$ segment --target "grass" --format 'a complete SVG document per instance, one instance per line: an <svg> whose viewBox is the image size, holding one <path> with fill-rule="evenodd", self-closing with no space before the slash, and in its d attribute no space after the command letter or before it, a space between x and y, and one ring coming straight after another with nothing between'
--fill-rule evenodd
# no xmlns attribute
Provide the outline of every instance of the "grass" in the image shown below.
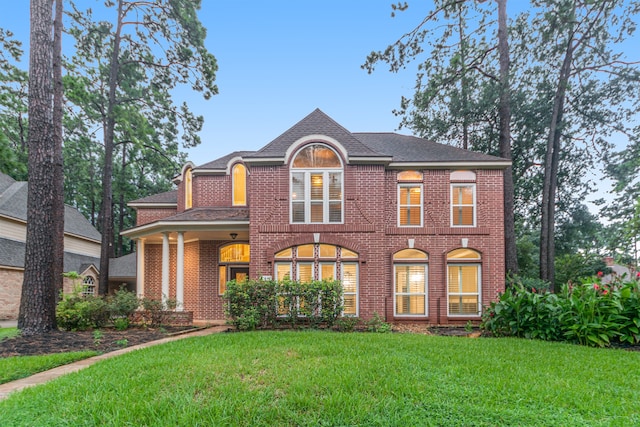
<svg viewBox="0 0 640 427"><path fill-rule="evenodd" d="M0 340L1 340L15 336L19 333L16 327L10 327L8 328L0 328Z"/></svg>
<svg viewBox="0 0 640 427"><path fill-rule="evenodd" d="M0 425L7 426L103 426L227 425L248 426L276 425L289 426L356 425L361 426L440 425L455 426L640 425L640 402L637 398L640 381L640 353L588 348L565 344L515 339L475 339L405 334L380 334L283 331L222 334L187 339L137 351L107 360L44 385L24 390L0 402Z"/></svg>
<svg viewBox="0 0 640 427"><path fill-rule="evenodd" d="M55 354L39 356L20 356L4 358L0 358L0 385L12 381L30 376L37 373L80 360L96 355L98 353L91 351L85 351L81 352L75 352Z"/></svg>

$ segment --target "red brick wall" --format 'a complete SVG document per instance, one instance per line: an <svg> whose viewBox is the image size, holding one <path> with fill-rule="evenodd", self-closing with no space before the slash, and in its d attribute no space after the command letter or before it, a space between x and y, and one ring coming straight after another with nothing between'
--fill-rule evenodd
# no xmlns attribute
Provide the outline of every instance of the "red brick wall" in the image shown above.
<svg viewBox="0 0 640 427"><path fill-rule="evenodd" d="M314 242L314 233L320 233L320 242L342 246L359 253L359 315L367 319L377 312L390 321L403 321L407 318L394 318L392 253L409 247L408 239L414 239L414 247L428 253L428 317L417 319L433 323L466 323L468 318L447 317L447 252L462 247L461 238L468 238L468 247L481 253L482 288L481 301L485 306L504 289L504 267L502 170L476 170L477 226L470 228L450 228L450 170L423 170L424 197L423 228L397 228L397 172L374 165L347 165L344 171L344 224L289 224L289 170L287 166L252 166L248 183L248 195L251 200L250 223L249 227L251 251L250 276L273 275L273 257L276 252L289 246ZM184 309L194 312L194 321L220 320L224 318L224 303L218 292L218 253L220 245L229 243L203 240L185 243L185 288ZM231 206L231 176L194 176L194 206ZM162 246L147 244L146 249L146 279L145 290L148 296L160 297ZM171 244L170 298L175 298L175 245ZM159 209L142 217L161 216Z"/></svg>
<svg viewBox="0 0 640 427"><path fill-rule="evenodd" d="M14 320L18 318L19 309L23 279L23 270L6 269L0 268L0 320Z"/></svg>
<svg viewBox="0 0 640 427"><path fill-rule="evenodd" d="M154 222L162 219L168 217L175 215L177 212L175 208L138 208L137 211L136 222L136 226L139 226Z"/></svg>

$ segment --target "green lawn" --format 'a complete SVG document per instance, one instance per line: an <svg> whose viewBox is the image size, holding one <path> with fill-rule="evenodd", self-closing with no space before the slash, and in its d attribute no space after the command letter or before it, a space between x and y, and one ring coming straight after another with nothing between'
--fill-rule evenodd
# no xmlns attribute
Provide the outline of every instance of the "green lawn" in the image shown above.
<svg viewBox="0 0 640 427"><path fill-rule="evenodd" d="M287 331L221 334L182 340L122 355L39 387L27 389L0 403L0 425L55 426L59 425L162 426L174 425L189 426L266 425L289 426L356 425L361 426L472 425L507 426L640 425L640 353L588 348L565 344L513 339L477 339L401 334L306 332Z"/></svg>
<svg viewBox="0 0 640 427"><path fill-rule="evenodd" d="M12 337L18 334L18 330L14 327L9 327L11 328L0 328L0 340L7 338Z"/></svg>
<svg viewBox="0 0 640 427"><path fill-rule="evenodd" d="M75 352L55 354L40 356L21 356L4 358L0 358L0 384L27 377L39 372L47 370L79 360L85 359L98 354L93 351L85 351L83 352Z"/></svg>

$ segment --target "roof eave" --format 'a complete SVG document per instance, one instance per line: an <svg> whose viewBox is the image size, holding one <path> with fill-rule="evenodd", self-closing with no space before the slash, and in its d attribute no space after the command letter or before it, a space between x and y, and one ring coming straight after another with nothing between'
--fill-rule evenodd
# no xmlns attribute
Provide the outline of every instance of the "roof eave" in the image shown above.
<svg viewBox="0 0 640 427"><path fill-rule="evenodd" d="M445 161L423 162L392 162L388 164L388 168L392 169L417 168L440 169L462 168L485 169L505 169L512 165L512 161L503 161Z"/></svg>
<svg viewBox="0 0 640 427"><path fill-rule="evenodd" d="M233 228L239 225L249 225L249 221L240 220L218 221L159 221L151 223L125 230L120 233L123 236L131 238L143 237L149 235L165 231L169 231L173 232L180 231L197 231L210 230L214 227L222 229L225 227Z"/></svg>
<svg viewBox="0 0 640 427"><path fill-rule="evenodd" d="M127 204L128 207L136 208L177 208L177 203L160 203L142 202L138 203L136 202L132 202Z"/></svg>
<svg viewBox="0 0 640 427"><path fill-rule="evenodd" d="M284 157L273 157L255 158L251 158L245 157L244 160L245 164L250 165L262 166L279 165L284 165L285 161Z"/></svg>

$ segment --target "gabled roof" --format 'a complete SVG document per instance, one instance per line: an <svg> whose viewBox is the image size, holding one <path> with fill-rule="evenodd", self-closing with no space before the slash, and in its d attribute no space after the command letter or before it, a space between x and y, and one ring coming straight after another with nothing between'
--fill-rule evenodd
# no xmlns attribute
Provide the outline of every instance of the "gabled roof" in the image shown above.
<svg viewBox="0 0 640 427"><path fill-rule="evenodd" d="M456 163L485 163L489 165L506 167L511 163L507 160L502 158L438 143L417 137L392 133L354 133L353 135L372 150L393 157L392 163L443 163L447 164Z"/></svg>
<svg viewBox="0 0 640 427"><path fill-rule="evenodd" d="M235 158L243 158L254 155L257 152L253 151L236 151L229 154L209 162L201 165L194 168L194 172L197 173L200 171L209 170L213 170L222 172L227 170L230 161Z"/></svg>
<svg viewBox="0 0 640 427"><path fill-rule="evenodd" d="M25 222L27 221L27 207L28 183L14 180L6 174L0 173L0 214L15 219ZM64 229L65 233L71 234L92 240L101 241L101 235L79 211L71 206L65 205Z"/></svg>
<svg viewBox="0 0 640 427"><path fill-rule="evenodd" d="M327 136L336 140L345 148L348 153L349 157L365 157L369 158L384 157L386 156L375 151L365 145L350 132L340 125L319 109L317 109L261 149L254 153L245 157L246 161L263 161L267 159L273 159L284 160L284 157L291 145L302 138L312 135L322 135Z"/></svg>

